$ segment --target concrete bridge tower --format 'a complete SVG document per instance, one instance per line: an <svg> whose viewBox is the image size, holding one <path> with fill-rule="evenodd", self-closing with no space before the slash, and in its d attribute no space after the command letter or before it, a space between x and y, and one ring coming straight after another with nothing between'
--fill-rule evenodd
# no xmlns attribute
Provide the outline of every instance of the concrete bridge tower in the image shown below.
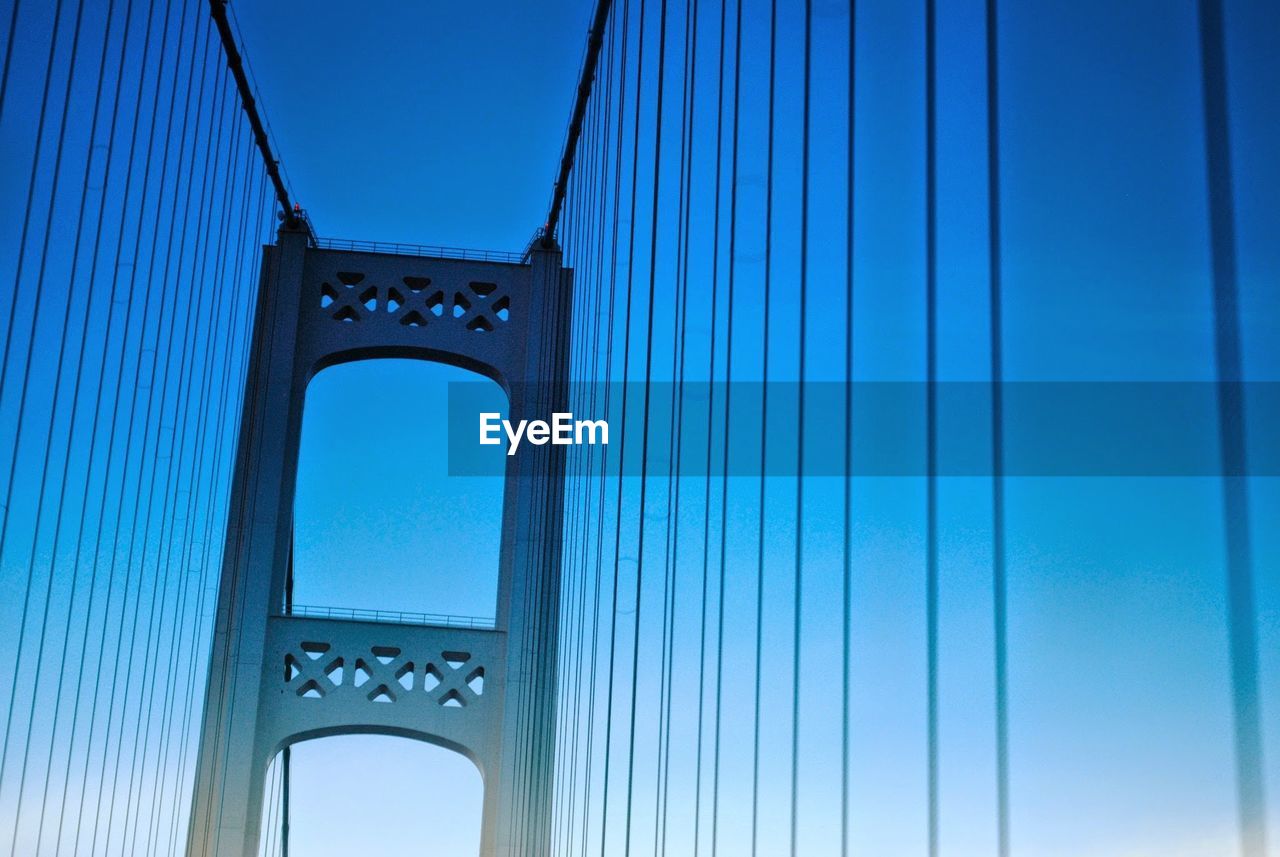
<svg viewBox="0 0 1280 857"><path fill-rule="evenodd" d="M188 857L257 857L267 767L277 752L297 741L339 734L378 733L421 739L464 753L480 768L484 784L482 854L534 856L548 853L553 760L564 462L563 447L525 445L507 462L496 617L493 629L382 623L290 616L285 612L302 410L307 384L319 370L340 362L379 357L416 358L452 364L493 378L508 394L511 419L539 418L564 409L573 279L556 247L534 247L522 263L316 248L307 230L285 226L264 256L233 484L187 851Z"/></svg>

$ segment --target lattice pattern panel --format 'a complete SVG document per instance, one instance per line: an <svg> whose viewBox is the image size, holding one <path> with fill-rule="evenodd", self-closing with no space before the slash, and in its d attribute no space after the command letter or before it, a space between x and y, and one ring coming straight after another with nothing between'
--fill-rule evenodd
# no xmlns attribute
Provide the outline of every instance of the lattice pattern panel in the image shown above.
<svg viewBox="0 0 1280 857"><path fill-rule="evenodd" d="M414 701L427 702L446 708L465 708L478 702L484 695L485 666L472 652L451 650L411 653L394 646L372 646L344 652L328 642L302 641L296 649L285 654L283 679L287 690L304 699L323 699L336 694L363 696L372 703L394 704Z"/></svg>
<svg viewBox="0 0 1280 857"><path fill-rule="evenodd" d="M473 280L458 288L437 287L429 277L405 276L395 285L388 286L372 283L365 273L339 270L332 279L321 281L318 307L339 323L354 324L386 317L404 327L421 328L436 324L458 325L477 333L488 333L499 329L511 320L512 302L510 294L497 283Z"/></svg>

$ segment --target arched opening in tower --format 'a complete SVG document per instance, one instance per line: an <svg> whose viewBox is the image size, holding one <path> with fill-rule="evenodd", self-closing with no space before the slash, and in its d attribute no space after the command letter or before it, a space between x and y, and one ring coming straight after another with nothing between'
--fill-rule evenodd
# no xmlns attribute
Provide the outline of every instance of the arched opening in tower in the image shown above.
<svg viewBox="0 0 1280 857"><path fill-rule="evenodd" d="M283 753L278 754L267 769L259 850L260 857L283 854L282 841L287 835L288 853L305 857L345 857L367 853L393 857L427 854L478 855L480 851L484 783L478 769L468 758L451 750L411 738L362 734L333 736L298 742L289 748L287 807Z"/></svg>
<svg viewBox="0 0 1280 857"><path fill-rule="evenodd" d="M304 405L294 509L292 610L298 614L438 624L491 624L496 613L505 480L500 475L450 475L448 452L450 386L465 385L465 401L507 415L507 398L497 383L467 370L422 360L370 359L336 365L322 370L309 384Z"/></svg>

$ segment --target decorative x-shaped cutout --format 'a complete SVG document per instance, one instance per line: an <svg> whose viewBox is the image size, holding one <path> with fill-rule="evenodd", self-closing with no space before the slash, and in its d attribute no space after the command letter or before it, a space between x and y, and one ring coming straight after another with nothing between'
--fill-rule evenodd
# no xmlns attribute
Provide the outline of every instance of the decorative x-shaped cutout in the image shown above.
<svg viewBox="0 0 1280 857"><path fill-rule="evenodd" d="M348 323L360 322L382 311L405 327L423 327L434 319L453 320L473 332L492 332L511 319L511 297L500 291L496 282L472 281L449 296L443 288L432 288L431 278L408 276L401 278L401 284L385 288L365 283L366 275L358 272L336 271L333 280L321 283L319 306L335 320Z"/></svg>
<svg viewBox="0 0 1280 857"><path fill-rule="evenodd" d="M285 655L285 682L298 696L308 698L323 698L342 684L344 676L344 662L341 656L332 655L330 643L302 642L297 652L291 652Z"/></svg>
<svg viewBox="0 0 1280 857"><path fill-rule="evenodd" d="M452 301L452 314L455 319L465 320L466 330L477 332L492 332L498 326L507 322L510 317L511 300L508 295L498 293L498 284L489 282L471 281L465 291L458 291L454 293Z"/></svg>
<svg viewBox="0 0 1280 857"><path fill-rule="evenodd" d="M375 702L395 702L401 693L414 690L414 663L403 659L401 649L387 646L372 646L368 656L358 657L353 666L352 684L363 691L369 700Z"/></svg>
<svg viewBox="0 0 1280 857"><path fill-rule="evenodd" d="M478 699L483 694L484 667L473 663L470 652L445 651L425 665L425 688L440 705L447 707L464 707Z"/></svg>
<svg viewBox="0 0 1280 857"><path fill-rule="evenodd" d="M373 645L349 661L334 651L330 643L305 641L284 657L285 685L298 696L304 698L322 698L345 687L362 694L371 702L393 703L415 692L424 693L442 707L465 707L478 700L484 692L485 668L474 660L470 652L447 650L428 660L420 671L404 656L400 647Z"/></svg>
<svg viewBox="0 0 1280 857"><path fill-rule="evenodd" d="M362 286L365 278L365 274L354 272L336 272L337 285L327 281L321 284L320 307L330 313L333 319L344 322L356 322L362 320L366 313L376 312L378 305L378 289L374 286Z"/></svg>

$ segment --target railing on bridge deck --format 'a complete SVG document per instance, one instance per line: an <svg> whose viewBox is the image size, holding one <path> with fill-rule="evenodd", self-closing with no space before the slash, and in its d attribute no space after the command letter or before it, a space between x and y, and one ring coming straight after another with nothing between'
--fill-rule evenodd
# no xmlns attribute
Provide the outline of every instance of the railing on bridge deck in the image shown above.
<svg viewBox="0 0 1280 857"><path fill-rule="evenodd" d="M322 249L327 249L466 260L518 264L523 262L525 253L485 250L404 243L325 238L314 238L316 246Z"/></svg>
<svg viewBox="0 0 1280 857"><path fill-rule="evenodd" d="M288 615L295 617L318 618L398 624L407 624L440 627L492 630L495 626L495 620L490 617L482 617L386 610L302 605L293 605Z"/></svg>

